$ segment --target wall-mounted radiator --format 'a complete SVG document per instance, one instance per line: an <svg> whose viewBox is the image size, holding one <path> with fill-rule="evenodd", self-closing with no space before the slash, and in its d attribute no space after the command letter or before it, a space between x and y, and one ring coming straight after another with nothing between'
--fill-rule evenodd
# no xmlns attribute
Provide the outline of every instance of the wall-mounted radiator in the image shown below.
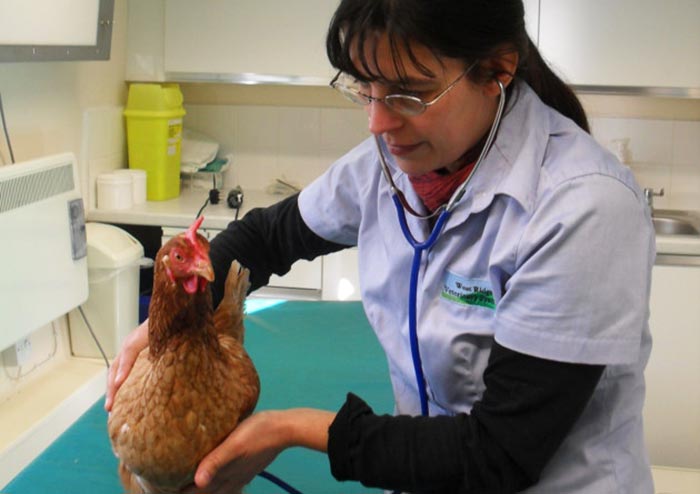
<svg viewBox="0 0 700 494"><path fill-rule="evenodd" d="M33 331L75 308L88 298L88 286L84 210L78 184L75 157L71 154L62 154L0 167L0 350L7 348Z"/></svg>

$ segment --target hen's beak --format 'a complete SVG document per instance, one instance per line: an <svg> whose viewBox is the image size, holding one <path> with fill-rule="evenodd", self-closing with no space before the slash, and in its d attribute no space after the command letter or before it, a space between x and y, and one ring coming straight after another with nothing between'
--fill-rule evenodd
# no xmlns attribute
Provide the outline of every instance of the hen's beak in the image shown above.
<svg viewBox="0 0 700 494"><path fill-rule="evenodd" d="M188 276L182 280L182 286L186 293L192 295L198 292L205 292L208 282L212 282L214 279L214 271L208 256L206 257L200 257L195 260L188 272Z"/></svg>
<svg viewBox="0 0 700 494"><path fill-rule="evenodd" d="M207 258L198 258L195 262L191 270L191 275L196 275L210 282L214 281L214 273L213 268L209 259Z"/></svg>

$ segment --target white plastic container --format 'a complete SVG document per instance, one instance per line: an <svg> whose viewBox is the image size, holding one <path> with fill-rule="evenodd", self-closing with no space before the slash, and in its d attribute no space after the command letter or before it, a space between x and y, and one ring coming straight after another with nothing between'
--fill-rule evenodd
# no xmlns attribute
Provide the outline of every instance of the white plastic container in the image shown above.
<svg viewBox="0 0 700 494"><path fill-rule="evenodd" d="M132 179L128 174L110 173L103 173L97 176L97 209L103 209L118 210L131 208L133 203L132 183Z"/></svg>
<svg viewBox="0 0 700 494"><path fill-rule="evenodd" d="M86 316L108 358L115 357L124 339L138 324L139 294L139 271L144 252L142 245L131 235L115 226L97 223L86 223L88 249L87 253L89 292L88 300L82 306ZM75 356L99 358L101 355L97 346L80 314L77 309L69 313L70 335L72 352Z"/></svg>
<svg viewBox="0 0 700 494"><path fill-rule="evenodd" d="M131 178L132 198L132 203L135 205L146 203L147 193L147 174L145 170L135 169L117 169L113 173L126 175Z"/></svg>

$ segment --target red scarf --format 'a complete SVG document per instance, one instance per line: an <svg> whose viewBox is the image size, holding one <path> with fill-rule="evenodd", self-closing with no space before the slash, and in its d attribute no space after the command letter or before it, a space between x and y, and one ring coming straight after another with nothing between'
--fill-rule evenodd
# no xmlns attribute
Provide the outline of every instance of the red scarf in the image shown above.
<svg viewBox="0 0 700 494"><path fill-rule="evenodd" d="M475 160L467 165L453 173L448 173L444 168L418 176L409 176L409 179L415 191L429 211L433 212L442 205L446 203L457 189L468 177L475 165Z"/></svg>

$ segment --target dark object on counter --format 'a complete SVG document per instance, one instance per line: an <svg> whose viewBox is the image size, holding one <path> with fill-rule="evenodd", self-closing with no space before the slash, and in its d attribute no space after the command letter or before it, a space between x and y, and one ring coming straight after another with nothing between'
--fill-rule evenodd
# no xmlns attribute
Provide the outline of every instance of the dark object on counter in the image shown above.
<svg viewBox="0 0 700 494"><path fill-rule="evenodd" d="M210 190L209 191L209 202L213 205L215 205L219 203L220 199L220 192L218 189L214 188Z"/></svg>
<svg viewBox="0 0 700 494"><path fill-rule="evenodd" d="M244 197L242 189L240 186L236 186L236 187L230 190L227 196L227 203L228 207L235 209L239 209L241 207Z"/></svg>

